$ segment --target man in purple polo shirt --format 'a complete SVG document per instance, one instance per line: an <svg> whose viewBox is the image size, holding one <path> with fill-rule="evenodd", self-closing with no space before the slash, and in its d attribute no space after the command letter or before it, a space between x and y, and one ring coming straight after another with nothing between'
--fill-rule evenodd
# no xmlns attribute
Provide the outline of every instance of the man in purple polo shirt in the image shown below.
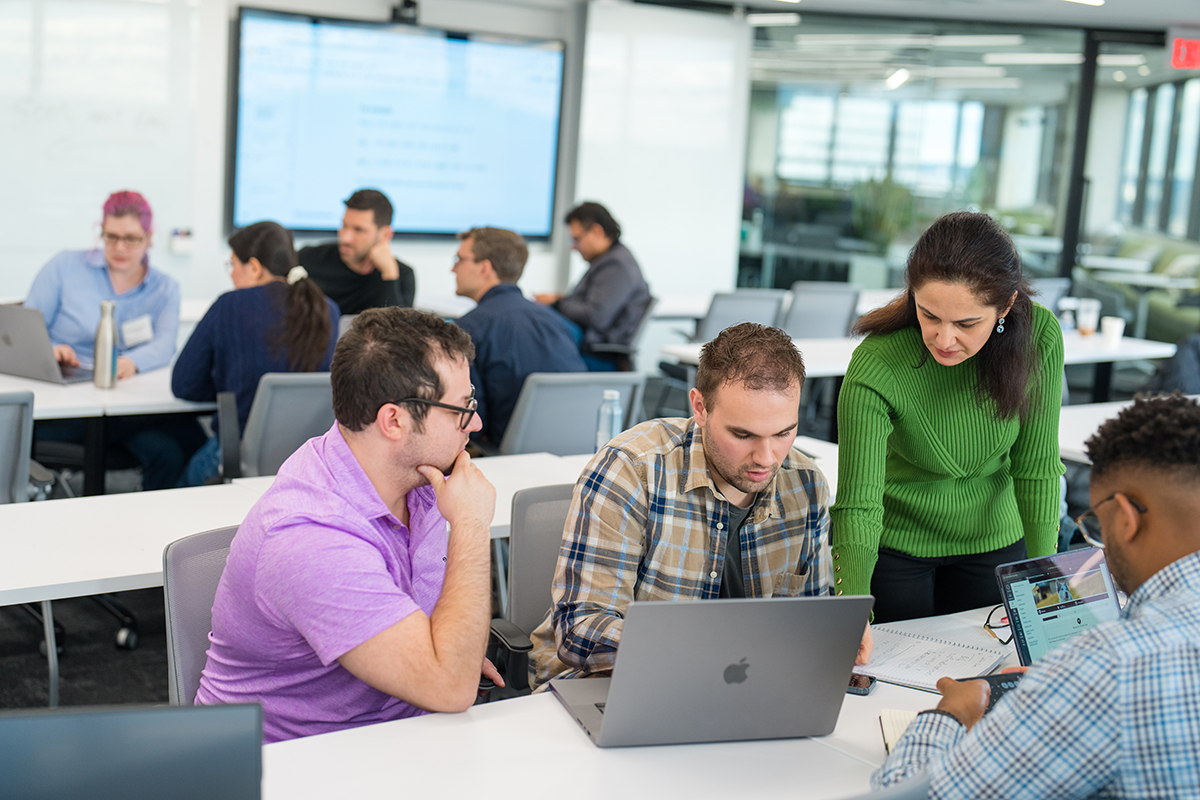
<svg viewBox="0 0 1200 800"><path fill-rule="evenodd" d="M330 371L336 424L323 436L310 440L282 466L273 485L252 509L234 539L215 599L208 657L195 702L199 705L259 701L264 710L264 741L271 742L437 711L463 711L473 703L481 672L496 681L500 678L484 657L490 616L490 532L496 492L464 453L469 434L480 428L468 372L474 349L468 335L457 326L410 309L388 308L364 311L337 344Z"/></svg>

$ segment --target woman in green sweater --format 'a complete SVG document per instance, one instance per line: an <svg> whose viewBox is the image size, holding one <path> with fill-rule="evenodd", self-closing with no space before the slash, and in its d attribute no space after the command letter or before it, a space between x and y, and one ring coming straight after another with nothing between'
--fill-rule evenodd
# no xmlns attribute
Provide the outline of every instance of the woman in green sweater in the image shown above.
<svg viewBox="0 0 1200 800"><path fill-rule="evenodd" d="M867 336L853 354L839 398L839 487L831 518L836 594L874 594L876 622L950 613L1000 602L993 568L1001 563L1052 553L1056 548L1061 473L1057 436L1063 365L1062 332L1052 312L1032 303L1017 253L1007 234L987 215L963 212L941 217L925 232L911 252L906 272L907 292L887 306L865 315L854 330Z"/></svg>

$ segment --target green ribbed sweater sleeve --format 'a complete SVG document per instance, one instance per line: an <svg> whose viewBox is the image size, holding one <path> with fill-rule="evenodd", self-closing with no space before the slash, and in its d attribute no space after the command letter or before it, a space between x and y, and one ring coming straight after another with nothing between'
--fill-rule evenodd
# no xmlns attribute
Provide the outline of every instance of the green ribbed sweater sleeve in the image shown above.
<svg viewBox="0 0 1200 800"><path fill-rule="evenodd" d="M981 407L974 392L976 373L972 362L946 368L929 359L920 363L924 346L916 329L867 338L854 353L839 399L839 483L836 503L831 512L835 591L846 594L867 594L880 546L923 557L985 552L1007 546L1024 536L1030 556L1054 552L1056 541L1059 501L1059 477L1063 472L1057 438L1063 356L1061 330L1051 312L1035 305L1033 339L1038 353L1040 381L1034 384L1031 411L1024 423L996 420L991 408Z"/></svg>

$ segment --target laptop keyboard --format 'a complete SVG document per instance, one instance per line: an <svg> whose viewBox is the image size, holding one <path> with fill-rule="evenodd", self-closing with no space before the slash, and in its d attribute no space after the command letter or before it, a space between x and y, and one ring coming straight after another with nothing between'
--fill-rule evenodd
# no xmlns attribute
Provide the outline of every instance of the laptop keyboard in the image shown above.
<svg viewBox="0 0 1200 800"><path fill-rule="evenodd" d="M1016 673L1004 673L981 676L959 680L982 680L987 681L990 687L990 695L987 707L984 712L986 714L992 710L1000 698L1007 692L1016 687L1023 673Z"/></svg>

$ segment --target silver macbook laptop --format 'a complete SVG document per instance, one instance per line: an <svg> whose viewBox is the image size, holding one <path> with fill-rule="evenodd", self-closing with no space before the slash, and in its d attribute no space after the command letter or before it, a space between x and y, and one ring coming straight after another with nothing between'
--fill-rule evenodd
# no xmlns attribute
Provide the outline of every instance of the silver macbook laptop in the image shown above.
<svg viewBox="0 0 1200 800"><path fill-rule="evenodd" d="M553 679L549 687L599 747L649 745L816 736L829 734L836 725L852 668L874 600L871 596L857 596L630 603L627 612L612 678Z"/></svg>
<svg viewBox="0 0 1200 800"><path fill-rule="evenodd" d="M39 310L12 305L0 305L0 373L38 380L66 384L93 380L93 370L61 365L54 358L53 349L44 319Z"/></svg>
<svg viewBox="0 0 1200 800"><path fill-rule="evenodd" d="M1064 641L1092 627L1119 618L1118 592L1106 563L1104 551L1096 548L1082 548L1052 555L999 565L996 574L1020 662L1026 667Z"/></svg>

